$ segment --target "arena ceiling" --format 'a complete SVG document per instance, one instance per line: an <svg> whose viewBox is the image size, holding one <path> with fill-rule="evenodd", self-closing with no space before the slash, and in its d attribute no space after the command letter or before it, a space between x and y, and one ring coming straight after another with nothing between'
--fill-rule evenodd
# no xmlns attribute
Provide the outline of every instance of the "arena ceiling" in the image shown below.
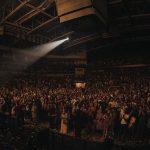
<svg viewBox="0 0 150 150"><path fill-rule="evenodd" d="M117 44L123 43L144 41L148 42L150 39L150 0L82 0L39 0L0 0L0 45L2 46L21 47L21 48L53 41L65 38L69 36L71 40L65 44L59 48L52 52L55 54L62 53L86 51L90 52L101 49L101 48ZM69 9L69 12L65 11Z"/></svg>

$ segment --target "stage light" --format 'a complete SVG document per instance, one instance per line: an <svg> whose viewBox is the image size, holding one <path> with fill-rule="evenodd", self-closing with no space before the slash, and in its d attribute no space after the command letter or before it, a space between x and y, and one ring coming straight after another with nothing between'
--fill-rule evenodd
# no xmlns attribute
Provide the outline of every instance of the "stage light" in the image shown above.
<svg viewBox="0 0 150 150"><path fill-rule="evenodd" d="M67 37L66 39L68 42L69 38L69 37Z"/></svg>

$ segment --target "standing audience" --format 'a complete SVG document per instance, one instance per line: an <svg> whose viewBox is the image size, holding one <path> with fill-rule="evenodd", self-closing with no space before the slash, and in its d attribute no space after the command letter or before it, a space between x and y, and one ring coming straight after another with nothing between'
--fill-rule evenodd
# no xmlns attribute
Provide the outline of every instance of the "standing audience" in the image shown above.
<svg viewBox="0 0 150 150"><path fill-rule="evenodd" d="M132 70L125 71L121 70L116 71L108 71L92 74L89 73L86 77L85 81L87 82L85 89L76 88L73 83L73 76L64 76L59 78L55 77L46 77L44 78L40 77L36 79L32 77L18 77L9 85L0 87L0 118L9 129L9 125L15 129L21 126L26 122L32 121L35 123L39 123L45 120L49 122L49 127L58 131L61 133L66 134L74 132L75 136L81 138L83 132L94 135L95 133L99 133L99 137L104 138L111 136L115 138L128 139L144 139L150 137L150 82L148 76L149 72L141 70L136 71ZM3 124L0 125L4 127Z"/></svg>

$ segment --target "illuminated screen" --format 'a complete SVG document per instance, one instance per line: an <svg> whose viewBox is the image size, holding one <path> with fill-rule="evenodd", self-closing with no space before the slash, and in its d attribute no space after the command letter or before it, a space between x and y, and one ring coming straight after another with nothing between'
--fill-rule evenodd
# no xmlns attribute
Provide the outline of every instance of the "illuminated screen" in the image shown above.
<svg viewBox="0 0 150 150"><path fill-rule="evenodd" d="M86 83L81 83L77 82L79 83L75 83L76 88L85 88Z"/></svg>

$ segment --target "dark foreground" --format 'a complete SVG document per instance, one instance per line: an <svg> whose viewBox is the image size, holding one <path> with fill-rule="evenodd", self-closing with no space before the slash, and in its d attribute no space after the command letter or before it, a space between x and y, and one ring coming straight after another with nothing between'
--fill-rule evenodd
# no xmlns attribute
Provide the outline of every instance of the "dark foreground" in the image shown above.
<svg viewBox="0 0 150 150"><path fill-rule="evenodd" d="M13 133L12 131L8 129L3 132L5 133L1 133L0 138L0 150L148 150L150 149L150 145L148 141L139 141L135 142L131 141L125 142L117 142L110 138L106 139L102 142L96 142L82 139L73 137L74 136L67 135L63 135L55 131L48 128L44 125L43 125L30 124L26 125L22 128L18 129L18 132Z"/></svg>

